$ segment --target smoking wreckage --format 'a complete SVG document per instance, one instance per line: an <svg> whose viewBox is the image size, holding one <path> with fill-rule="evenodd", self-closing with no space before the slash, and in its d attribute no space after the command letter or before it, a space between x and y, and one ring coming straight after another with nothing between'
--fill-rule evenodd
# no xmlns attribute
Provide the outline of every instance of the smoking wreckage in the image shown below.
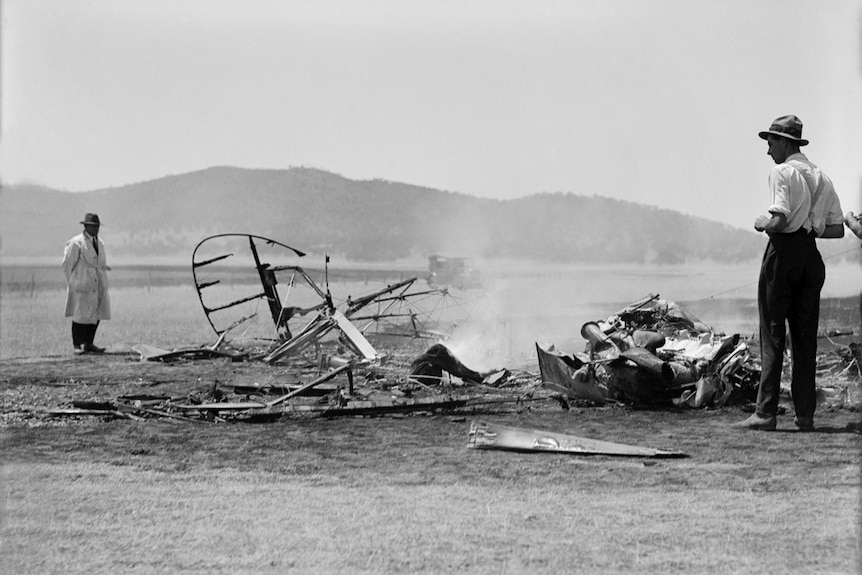
<svg viewBox="0 0 862 575"><path fill-rule="evenodd" d="M380 279L374 270L355 269L347 279L330 272L328 255L321 270L298 265L306 253L281 242L254 234L229 233L205 237L194 249L191 266L194 286L207 321L215 334L214 344L169 350L142 344L134 347L142 361L185 361L216 358L229 361L260 362L291 374L280 384L235 385L231 391L214 386L179 401L174 398L122 398L101 404L102 413L131 418L164 417L199 422L272 420L292 416L328 417L413 412L487 413L537 402L584 406L614 404L660 408L702 408L754 401L760 374L758 360L740 336L719 333L672 301L653 293L600 320L584 323L579 331L586 342L583 352L567 353L546 342L535 343L539 374L504 367L480 372L465 365L446 344L456 326L470 322L471 301L459 287L482 292L481 274L471 271L472 285L459 274L447 279L444 263L463 260L433 256L425 286L418 286L417 277L401 278L380 288L368 289L368 284ZM614 444L547 431L508 428L483 422L472 422L469 448L672 457L682 453ZM329 285L331 280L364 290L357 295L335 297ZM99 412L95 405L77 405L71 410L55 410L55 416ZM451 289L451 280L464 284Z"/></svg>

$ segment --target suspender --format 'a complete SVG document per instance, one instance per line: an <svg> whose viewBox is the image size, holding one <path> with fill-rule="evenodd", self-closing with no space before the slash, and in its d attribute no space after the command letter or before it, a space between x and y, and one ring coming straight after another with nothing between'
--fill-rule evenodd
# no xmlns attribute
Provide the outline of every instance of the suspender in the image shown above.
<svg viewBox="0 0 862 575"><path fill-rule="evenodd" d="M812 231L817 233L814 228L814 209L822 194L824 183L823 178L819 178L819 183L809 181L808 174L809 170L801 169L798 164L814 170L820 170L817 168L813 168L807 164L799 160L789 160L784 164L791 167L798 172L801 177L806 189L811 199L809 213L807 217L807 221Z"/></svg>

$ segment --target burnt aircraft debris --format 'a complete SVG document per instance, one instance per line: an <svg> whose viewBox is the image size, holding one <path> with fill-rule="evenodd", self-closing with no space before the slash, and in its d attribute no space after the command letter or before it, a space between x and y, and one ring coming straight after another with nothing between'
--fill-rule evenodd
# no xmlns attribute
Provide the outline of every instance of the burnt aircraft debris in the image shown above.
<svg viewBox="0 0 862 575"><path fill-rule="evenodd" d="M307 383L296 379L285 385L220 385L216 382L182 396L122 396L110 401L74 401L71 408L48 409L47 414L54 417L89 416L141 420L166 418L176 421L214 423L236 421L269 421L293 417L318 417L371 416L413 413L486 413L512 406L519 409L532 402L545 402L549 398L529 374L510 375L510 386L499 382L498 387L463 381L444 384L439 382L432 388L404 377L407 366L381 368L389 371L385 374L363 373L363 381L354 381L354 364L348 363L327 371Z"/></svg>
<svg viewBox="0 0 862 575"><path fill-rule="evenodd" d="M232 351L216 349L212 346L194 347L183 348L171 350L166 350L146 344L139 344L132 346L132 350L139 355L141 361L160 361L167 362L179 359L204 359L225 358L235 361L241 361L248 358L248 354L240 351Z"/></svg>
<svg viewBox="0 0 862 575"><path fill-rule="evenodd" d="M657 457L667 458L674 457L687 457L683 452L654 449L587 438L566 434L547 431L506 426L479 421L472 423L469 433L468 448L477 449L493 449L524 452L542 452L565 453L587 455L600 454L618 456Z"/></svg>
<svg viewBox="0 0 862 575"><path fill-rule="evenodd" d="M258 361L291 369L283 385L244 385L227 394L215 384L210 392L144 403L119 400L100 410L78 408L54 415L164 416L179 420L225 421L235 419L269 419L287 415L356 415L456 409L470 404L521 403L534 400L515 388L501 394L497 392L511 377L507 369L481 373L469 369L439 342L413 361L414 377L407 375L411 359L402 350L377 351L395 338L408 338L412 341L445 340L444 326L453 324L452 318L469 318L469 312L445 288L415 289L416 277L404 279L342 299L334 297L330 288L329 257L325 258L323 273L296 265L305 253L284 243L253 234L219 234L203 239L192 254L192 272L195 288L207 321L218 337L212 345L167 350L144 344L132 347L141 360L168 362L180 360L225 359L232 361ZM457 394L468 386L475 386L471 394ZM460 308L454 315L445 313L452 307ZM354 278L343 283L358 283Z"/></svg>
<svg viewBox="0 0 862 575"><path fill-rule="evenodd" d="M220 234L205 238L196 247L192 256L192 269L195 287L205 315L219 339L210 350L275 364L307 353L305 360L322 355L324 342L335 340L339 349L367 362L378 362L385 358L385 352L379 351L369 339L370 335L434 339L442 337L440 317L454 298L446 289L417 290L413 287L418 278L403 279L367 293L337 301L330 290L329 257L325 258L323 274L296 265L296 259L306 256L304 252L277 241L253 234ZM202 356L206 353L195 350L177 350L173 352L141 354L143 359L166 359L194 354ZM270 321L257 321L268 314Z"/></svg>
<svg viewBox="0 0 862 575"><path fill-rule="evenodd" d="M585 323L580 334L588 341L584 353L562 354L551 344L536 344L541 377L546 387L558 392L565 398L601 404L612 401L644 405L670 405L696 407L721 406L733 401L752 401L756 398L759 366L738 334L729 336L715 333L713 329L670 300L662 299L656 293L629 305L601 321Z"/></svg>

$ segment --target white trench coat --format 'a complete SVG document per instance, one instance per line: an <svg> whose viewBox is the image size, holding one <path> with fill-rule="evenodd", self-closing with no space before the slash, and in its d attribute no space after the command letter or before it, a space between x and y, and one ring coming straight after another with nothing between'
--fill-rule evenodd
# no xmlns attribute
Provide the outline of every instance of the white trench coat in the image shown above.
<svg viewBox="0 0 862 575"><path fill-rule="evenodd" d="M97 239L99 250L98 255L92 243L92 237L83 232L68 241L65 246L62 266L67 282L67 294L65 310L65 317L72 317L75 323L94 324L101 320L109 320L111 315L107 273L110 269L106 264L106 251L102 239Z"/></svg>

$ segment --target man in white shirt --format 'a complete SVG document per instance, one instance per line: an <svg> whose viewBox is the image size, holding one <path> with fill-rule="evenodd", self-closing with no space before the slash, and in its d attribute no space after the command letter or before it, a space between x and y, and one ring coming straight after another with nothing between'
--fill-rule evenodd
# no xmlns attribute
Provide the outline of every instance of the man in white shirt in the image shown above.
<svg viewBox="0 0 862 575"><path fill-rule="evenodd" d="M795 408L795 424L802 431L814 430L813 416L816 406L815 375L820 292L825 280L825 268L814 238L839 238L844 236L843 215L831 181L798 150L810 142L802 138L802 122L794 115L777 118L768 130L759 132L759 137L768 142L768 153L776 164L768 177L772 200L767 214L755 219L755 229L769 236L761 267L758 291L761 351L761 374L755 414L733 426L738 428L771 431L776 429L781 374L785 347L787 343L786 324L789 324L792 359L791 392Z"/></svg>

